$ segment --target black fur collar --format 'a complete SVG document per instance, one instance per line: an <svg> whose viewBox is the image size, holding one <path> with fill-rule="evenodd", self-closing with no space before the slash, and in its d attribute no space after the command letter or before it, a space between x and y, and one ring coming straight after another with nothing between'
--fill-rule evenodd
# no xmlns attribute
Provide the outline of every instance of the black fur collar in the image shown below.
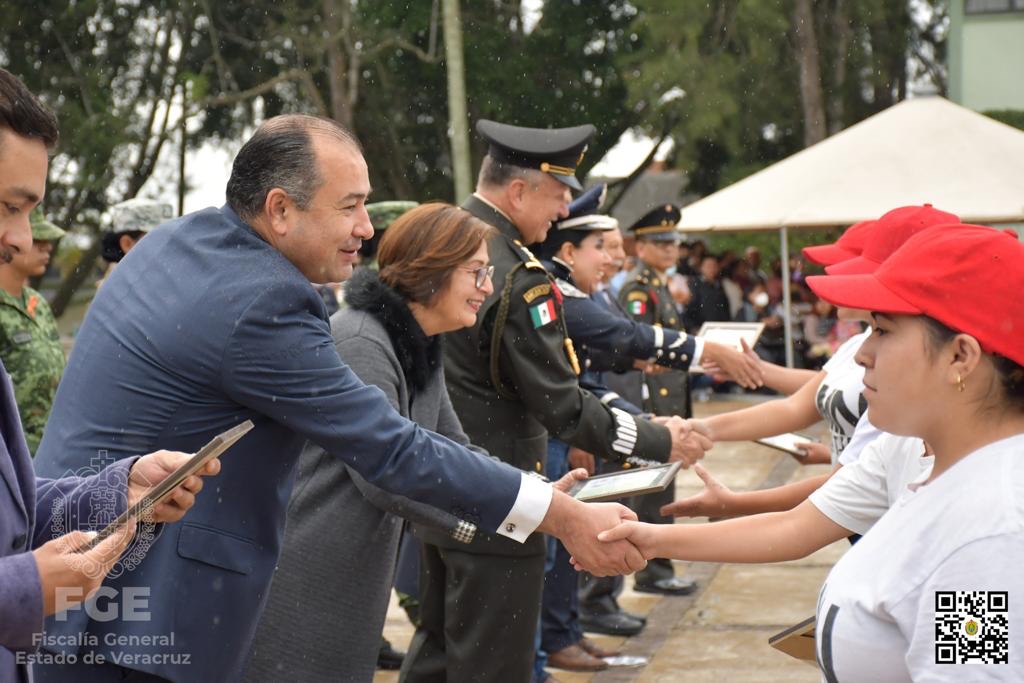
<svg viewBox="0 0 1024 683"><path fill-rule="evenodd" d="M381 281L376 270L363 267L357 269L345 289L345 300L351 308L367 312L376 318L383 326L391 341L407 382L415 391L422 391L441 364L442 358L440 335L427 337L409 309L407 301L397 292Z"/></svg>

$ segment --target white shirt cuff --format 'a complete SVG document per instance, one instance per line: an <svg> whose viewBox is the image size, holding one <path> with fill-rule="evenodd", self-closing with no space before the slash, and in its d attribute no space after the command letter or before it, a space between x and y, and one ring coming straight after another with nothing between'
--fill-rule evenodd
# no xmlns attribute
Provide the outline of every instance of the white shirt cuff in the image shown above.
<svg viewBox="0 0 1024 683"><path fill-rule="evenodd" d="M691 365L699 365L704 351L705 341L703 338L694 336L694 350Z"/></svg>
<svg viewBox="0 0 1024 683"><path fill-rule="evenodd" d="M521 479L521 485L516 499L512 508L497 530L498 534L505 536L521 543L540 525L546 515L552 499L553 491L551 485L522 472Z"/></svg>

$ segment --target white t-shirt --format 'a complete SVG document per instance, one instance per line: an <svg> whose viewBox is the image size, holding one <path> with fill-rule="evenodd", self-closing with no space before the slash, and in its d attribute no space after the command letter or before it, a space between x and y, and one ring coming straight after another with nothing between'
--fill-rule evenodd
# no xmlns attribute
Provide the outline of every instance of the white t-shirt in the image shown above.
<svg viewBox="0 0 1024 683"><path fill-rule="evenodd" d="M822 368L825 374L815 398L818 410L830 428L832 460L834 465L850 443L859 422L868 409L863 394L863 380L864 370L854 361L854 356L872 331L868 330L849 339L840 346L832 357ZM848 457L850 461L855 460L862 448L880 434L866 419L857 443L857 453L851 453Z"/></svg>
<svg viewBox="0 0 1024 683"><path fill-rule="evenodd" d="M905 494L833 568L819 596L815 645L825 681L830 683L934 681L1024 681L1024 433L977 449L931 482ZM1007 663L959 663L963 653L982 653L986 643L991 644L990 656L1009 646ZM956 663L937 663L952 656Z"/></svg>
<svg viewBox="0 0 1024 683"><path fill-rule="evenodd" d="M869 419L869 414L867 410L861 414L859 420L850 439L838 456L833 458L833 464L838 463L845 465L855 462L867 446L885 433L874 426Z"/></svg>
<svg viewBox="0 0 1024 683"><path fill-rule="evenodd" d="M883 433L866 446L856 461L842 467L808 498L812 504L831 520L854 533L863 535L893 506L897 499L908 493L908 486L925 481L931 473L934 462L934 456L924 456L924 441L915 437L904 437Z"/></svg>

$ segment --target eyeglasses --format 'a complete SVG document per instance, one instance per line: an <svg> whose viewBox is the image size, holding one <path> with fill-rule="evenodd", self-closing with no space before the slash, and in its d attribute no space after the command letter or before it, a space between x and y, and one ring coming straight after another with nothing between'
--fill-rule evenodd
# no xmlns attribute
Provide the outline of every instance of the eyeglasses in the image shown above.
<svg viewBox="0 0 1024 683"><path fill-rule="evenodd" d="M495 270L495 265L489 265L478 268L471 268L461 267L458 269L467 271L475 274L475 285L477 289L482 289L486 281L492 278Z"/></svg>

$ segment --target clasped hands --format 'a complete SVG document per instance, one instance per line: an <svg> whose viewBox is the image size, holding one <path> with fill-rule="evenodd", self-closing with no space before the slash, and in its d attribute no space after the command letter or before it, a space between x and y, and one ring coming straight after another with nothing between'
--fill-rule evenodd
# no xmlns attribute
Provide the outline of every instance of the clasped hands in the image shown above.
<svg viewBox="0 0 1024 683"><path fill-rule="evenodd" d="M597 576L628 574L643 569L653 556L636 514L628 508L617 503L583 503L565 494L575 482L586 478L593 461L581 456L589 455L582 451L573 454L572 464L586 464L571 471L554 484L555 490L548 516L540 529L559 538L570 552L573 566L578 570L587 571ZM713 444L710 432L703 422L673 416L652 418L669 430L672 438L671 462L680 460L685 468L695 464Z"/></svg>

